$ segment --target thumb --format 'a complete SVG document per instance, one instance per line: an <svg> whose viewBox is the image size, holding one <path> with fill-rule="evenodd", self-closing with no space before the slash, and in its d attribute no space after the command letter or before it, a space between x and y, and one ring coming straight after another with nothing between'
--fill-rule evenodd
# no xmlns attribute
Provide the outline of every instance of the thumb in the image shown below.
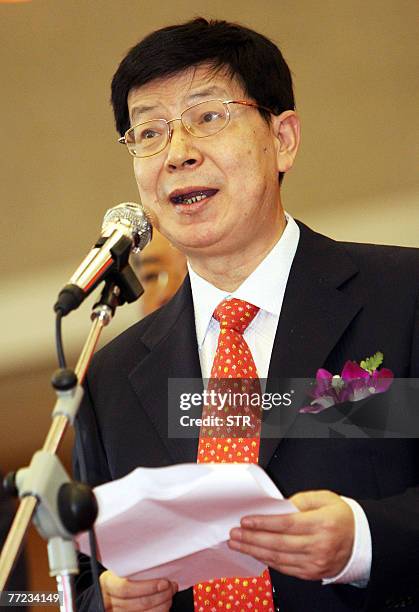
<svg viewBox="0 0 419 612"><path fill-rule="evenodd" d="M303 511L315 510L327 505L331 505L342 499L336 494L327 490L315 490L313 491L308 491L297 493L288 499L296 506L298 510Z"/></svg>

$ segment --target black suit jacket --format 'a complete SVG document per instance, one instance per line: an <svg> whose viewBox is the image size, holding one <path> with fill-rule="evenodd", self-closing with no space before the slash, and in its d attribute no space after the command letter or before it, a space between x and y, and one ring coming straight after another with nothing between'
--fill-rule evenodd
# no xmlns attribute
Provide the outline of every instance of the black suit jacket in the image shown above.
<svg viewBox="0 0 419 612"><path fill-rule="evenodd" d="M300 224L301 236L288 281L270 364L268 383L276 377L314 377L318 368L322 367L339 374L347 358L359 362L379 350L384 353L384 366L390 368L397 377L419 377L419 251L415 249L335 242ZM347 585L324 586L271 572L273 583L279 592L282 612L345 612L351 610L379 611L399 607L419 611L419 442L414 439L328 439L310 440L285 437L261 442L260 462L285 496L308 489L328 489L357 500L365 510L371 530L373 550L371 578L366 589ZM124 476L138 466L155 467L196 460L197 440L173 439L167 436L167 378L201 377L189 278L169 304L132 327L99 352L94 359L86 383L86 396L79 415L79 421L86 450L89 482L94 485ZM78 586L83 609L95 609L88 571L83 564ZM186 591L175 596L173 610L193 611L191 593ZM305 416L290 415L289 427Z"/></svg>

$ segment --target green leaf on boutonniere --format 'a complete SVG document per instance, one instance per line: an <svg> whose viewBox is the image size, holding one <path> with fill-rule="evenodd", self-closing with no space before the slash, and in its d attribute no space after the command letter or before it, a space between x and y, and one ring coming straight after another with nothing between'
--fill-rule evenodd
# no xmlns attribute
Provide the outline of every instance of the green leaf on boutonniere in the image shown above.
<svg viewBox="0 0 419 612"><path fill-rule="evenodd" d="M360 362L360 367L372 374L383 362L384 356L382 352L379 351L372 356Z"/></svg>

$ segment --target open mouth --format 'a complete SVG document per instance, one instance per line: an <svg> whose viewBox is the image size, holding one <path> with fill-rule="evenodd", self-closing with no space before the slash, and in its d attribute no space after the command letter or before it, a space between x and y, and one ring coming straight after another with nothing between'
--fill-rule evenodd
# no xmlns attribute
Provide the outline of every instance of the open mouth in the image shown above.
<svg viewBox="0 0 419 612"><path fill-rule="evenodd" d="M214 195L219 191L216 189L205 189L201 190L195 190L187 192L177 194L170 196L170 201L174 204L193 204L201 201Z"/></svg>

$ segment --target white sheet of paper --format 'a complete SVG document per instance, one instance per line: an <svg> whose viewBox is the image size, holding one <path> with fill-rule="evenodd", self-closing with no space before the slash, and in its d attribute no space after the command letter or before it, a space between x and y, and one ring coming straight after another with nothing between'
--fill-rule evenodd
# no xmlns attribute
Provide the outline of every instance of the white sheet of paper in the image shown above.
<svg viewBox="0 0 419 612"><path fill-rule="evenodd" d="M257 576L265 569L264 565L251 557L229 549L227 545L231 528L239 526L241 517L252 514L280 514L298 511L290 501L286 500L263 470L256 464L180 464L162 468L138 468L125 477L98 487L94 490L99 506L99 514L95 525L100 562L118 575L133 579L166 578L178 582L180 591L198 582L222 577L241 576ZM77 537L80 551L89 554L88 537L86 533Z"/></svg>

